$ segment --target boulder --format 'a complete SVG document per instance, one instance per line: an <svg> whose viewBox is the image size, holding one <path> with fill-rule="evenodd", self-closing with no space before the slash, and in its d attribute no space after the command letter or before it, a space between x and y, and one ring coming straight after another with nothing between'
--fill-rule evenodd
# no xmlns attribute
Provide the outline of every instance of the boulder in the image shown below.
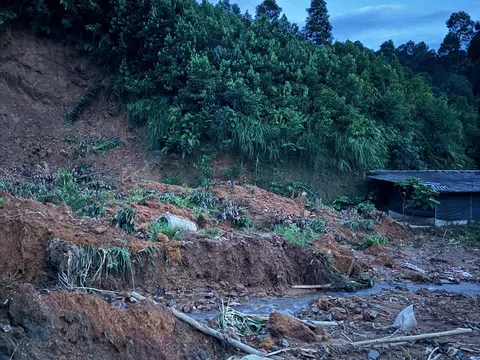
<svg viewBox="0 0 480 360"><path fill-rule="evenodd" d="M307 343L311 343L316 341L316 337L314 333L305 325L301 323L295 319L289 316L275 312L271 314L269 319L267 323L267 329L273 337L277 337L277 338L285 336Z"/></svg>

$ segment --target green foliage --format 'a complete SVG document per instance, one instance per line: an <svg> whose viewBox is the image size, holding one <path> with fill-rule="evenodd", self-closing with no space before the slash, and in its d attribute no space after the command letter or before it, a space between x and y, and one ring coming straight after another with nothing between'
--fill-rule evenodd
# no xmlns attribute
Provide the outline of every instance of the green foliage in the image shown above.
<svg viewBox="0 0 480 360"><path fill-rule="evenodd" d="M171 175L167 175L163 177L162 182L166 184L173 185L181 186L182 184L182 182L179 176L172 174Z"/></svg>
<svg viewBox="0 0 480 360"><path fill-rule="evenodd" d="M311 191L309 186L300 181L291 181L287 183L272 182L270 186L270 191L278 195L285 197L294 198L303 194L306 196L311 196Z"/></svg>
<svg viewBox="0 0 480 360"><path fill-rule="evenodd" d="M361 219L357 220L347 220L342 222L341 225L348 228L350 231L355 232L360 230L361 231L365 231L369 232L374 230L374 221L370 219Z"/></svg>
<svg viewBox="0 0 480 360"><path fill-rule="evenodd" d="M480 222L476 221L466 226L451 226L446 229L442 228L440 236L444 237L448 232L448 238L450 238L450 243L455 245L456 244L480 244Z"/></svg>
<svg viewBox="0 0 480 360"><path fill-rule="evenodd" d="M193 205L201 208L208 211L210 209L214 208L217 204L217 200L213 194L204 190L200 189L196 189L190 198L190 201Z"/></svg>
<svg viewBox="0 0 480 360"><path fill-rule="evenodd" d="M93 202L93 196L88 189L82 189L79 184L76 180L72 172L65 169L60 169L57 174L56 183L58 187L56 194L60 197L61 201L72 208L72 211L76 212L85 207L90 203Z"/></svg>
<svg viewBox="0 0 480 360"><path fill-rule="evenodd" d="M305 39L296 25L290 23L274 0L265 0L258 6L256 19L241 14L239 8L223 1L215 5L207 1L124 0L119 2L19 0L9 3L19 22L30 25L35 31L69 37L82 51L89 52L105 62L116 76L112 90L126 106L132 124L146 126L149 149L164 152L178 152L185 156L196 153L205 144L212 144L222 151L234 151L239 158L248 159L258 169L266 162L274 163L287 161L302 162L318 172L327 167L353 172L382 167L403 168L465 168L474 165L469 156L476 157L479 149L478 113L473 95L440 96L441 85L467 93L461 81L442 81L444 73L458 72L472 80L478 78L475 64L459 63L455 58L467 61L466 51L453 49L441 64L455 64L428 80L401 66L409 62L436 65L428 51L411 52L409 47L383 55L377 54L358 43L349 42L318 46ZM310 17L319 28L319 35L328 36L327 15L322 1L312 1ZM67 124L76 121L96 95L98 87L91 87L67 115ZM450 30L462 42L462 22L455 20ZM395 61L396 53L405 55L402 60ZM417 66L418 72L426 72Z"/></svg>
<svg viewBox="0 0 480 360"><path fill-rule="evenodd" d="M306 245L312 242L318 238L318 234L311 230L307 229L303 229L299 227L295 224L286 224L282 225L276 225L274 228L274 233L280 234L284 236L285 240L290 243L300 245Z"/></svg>
<svg viewBox="0 0 480 360"><path fill-rule="evenodd" d="M242 216L239 218L234 221L233 220L233 225L241 229L249 229L253 227L254 225L253 221L248 217L246 216Z"/></svg>
<svg viewBox="0 0 480 360"><path fill-rule="evenodd" d="M122 229L128 233L131 233L135 231L135 228L134 219L136 211L133 209L128 207L124 207L117 213L112 221L113 224L117 227L121 229Z"/></svg>
<svg viewBox="0 0 480 360"><path fill-rule="evenodd" d="M150 225L150 229L152 233L152 236L150 237L150 241L155 241L157 240L157 236L160 232L161 233L165 235L171 240L178 240L178 241L182 240L182 234L184 230L183 228L179 227L174 227L170 226L167 224L161 224L157 222L155 222Z"/></svg>
<svg viewBox="0 0 480 360"><path fill-rule="evenodd" d="M174 205L179 208L185 208L189 206L190 202L188 197L184 197L178 196L172 193L164 193L159 196L159 200L164 203L169 203Z"/></svg>
<svg viewBox="0 0 480 360"><path fill-rule="evenodd" d="M213 175L213 169L211 166L211 157L207 155L204 155L200 156L197 162L194 166L197 171L198 180L199 182L199 186L206 186L210 183L212 175Z"/></svg>
<svg viewBox="0 0 480 360"><path fill-rule="evenodd" d="M231 167L222 169L221 172L221 178L225 180L237 179L238 178L242 176L245 177L249 174L246 168L242 166L232 165Z"/></svg>
<svg viewBox="0 0 480 360"><path fill-rule="evenodd" d="M304 31L306 38L310 40L314 43L318 45L323 45L331 43L333 38L332 35L332 27L329 20L329 17L325 0L312 0L310 8L307 9L308 14Z"/></svg>
<svg viewBox="0 0 480 360"><path fill-rule="evenodd" d="M0 7L0 28L1 30L2 26L10 20L16 19L17 15L13 11L6 9L1 9Z"/></svg>
<svg viewBox="0 0 480 360"><path fill-rule="evenodd" d="M413 177L411 177L403 181L395 184L395 185L401 188L401 193L403 201L403 208L408 207L414 209L430 210L435 209L436 206L441 203L436 199L439 195L439 192L433 189L431 186L422 184L420 179Z"/></svg>
<svg viewBox="0 0 480 360"><path fill-rule="evenodd" d="M97 140L92 143L93 150L97 152L101 152L104 156L109 150L119 147L124 147L126 143L122 140L118 138L113 138L111 139L103 139Z"/></svg>
<svg viewBox="0 0 480 360"><path fill-rule="evenodd" d="M100 92L102 88L101 86L95 86L88 88L79 100L77 104L73 108L67 112L66 117L66 125L70 125L74 122L80 118L83 113L93 101Z"/></svg>
<svg viewBox="0 0 480 360"><path fill-rule="evenodd" d="M0 198L0 207L2 207L7 201L8 200L4 198Z"/></svg>
<svg viewBox="0 0 480 360"><path fill-rule="evenodd" d="M207 229L203 229L200 231L211 238L217 238L221 233L220 229L216 228L211 229L211 228Z"/></svg>
<svg viewBox="0 0 480 360"><path fill-rule="evenodd" d="M365 237L359 245L360 249L365 249L372 246L376 244L385 245L388 243L388 238L380 234L378 234L374 236L369 236Z"/></svg>

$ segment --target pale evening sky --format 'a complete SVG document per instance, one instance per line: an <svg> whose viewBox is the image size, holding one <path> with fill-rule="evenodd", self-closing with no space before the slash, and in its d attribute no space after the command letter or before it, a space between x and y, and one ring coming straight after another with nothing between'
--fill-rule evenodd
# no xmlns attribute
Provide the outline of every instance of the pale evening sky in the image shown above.
<svg viewBox="0 0 480 360"><path fill-rule="evenodd" d="M469 13L473 20L480 20L480 0L400 0L396 1L382 0L327 0L327 4L333 29L333 34L336 40L343 41L349 39L353 41L359 40L367 47L377 49L384 40L392 39L397 46L409 40L424 41L431 46L437 48L442 41L446 31L445 22L452 12L463 10ZM289 20L298 24L303 27L306 16L306 9L310 4L310 0L277 0L278 5L282 7ZM232 4L237 3L243 12L248 9L251 14L255 14L255 8L262 0L231 0Z"/></svg>

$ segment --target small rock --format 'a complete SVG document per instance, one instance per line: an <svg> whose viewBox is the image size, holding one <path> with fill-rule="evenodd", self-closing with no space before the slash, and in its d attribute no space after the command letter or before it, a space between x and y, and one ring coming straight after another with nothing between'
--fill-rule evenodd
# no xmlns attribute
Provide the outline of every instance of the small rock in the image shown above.
<svg viewBox="0 0 480 360"><path fill-rule="evenodd" d="M450 357L452 357L456 356L459 352L459 350L455 348L451 347L449 347L447 351L447 355Z"/></svg>
<svg viewBox="0 0 480 360"><path fill-rule="evenodd" d="M335 308L330 309L330 313L332 314L332 318L337 321L341 321L346 319L346 315L347 313L345 309L337 307L333 307Z"/></svg>
<svg viewBox="0 0 480 360"><path fill-rule="evenodd" d="M170 307L174 306L174 302L172 301L168 301L167 304L168 307Z"/></svg>
<svg viewBox="0 0 480 360"><path fill-rule="evenodd" d="M368 321L372 321L378 317L379 315L380 314L376 311L372 310L365 310L363 313L363 320Z"/></svg>
<svg viewBox="0 0 480 360"><path fill-rule="evenodd" d="M51 155L53 151L51 150L53 149L49 148L46 150L46 155L49 156Z"/></svg>
<svg viewBox="0 0 480 360"><path fill-rule="evenodd" d="M260 346L261 349L268 351L270 351L275 344L275 341L271 338L267 338L263 339L259 346Z"/></svg>
<svg viewBox="0 0 480 360"><path fill-rule="evenodd" d="M269 319L267 323L267 329L271 335L277 338L288 337L296 339L305 342L310 343L316 341L316 337L314 333L305 325L296 320L289 316L275 312L271 314Z"/></svg>
<svg viewBox="0 0 480 360"><path fill-rule="evenodd" d="M215 296L215 294L211 292L207 293L203 296L208 299L216 297Z"/></svg>
<svg viewBox="0 0 480 360"><path fill-rule="evenodd" d="M287 340L283 339L282 338L281 345L282 346L286 348L291 346L290 345L290 344Z"/></svg>
<svg viewBox="0 0 480 360"><path fill-rule="evenodd" d="M328 310L329 304L328 298L323 297L318 299L316 304L319 310L326 311Z"/></svg>
<svg viewBox="0 0 480 360"><path fill-rule="evenodd" d="M377 360L380 355L380 353L376 350L370 350L368 354L368 360Z"/></svg>
<svg viewBox="0 0 480 360"><path fill-rule="evenodd" d="M108 230L107 227L101 226L95 228L94 227L93 232L97 234L102 234L106 232Z"/></svg>
<svg viewBox="0 0 480 360"><path fill-rule="evenodd" d="M240 291L244 291L245 290L245 286L242 284L236 284L235 286L236 290Z"/></svg>

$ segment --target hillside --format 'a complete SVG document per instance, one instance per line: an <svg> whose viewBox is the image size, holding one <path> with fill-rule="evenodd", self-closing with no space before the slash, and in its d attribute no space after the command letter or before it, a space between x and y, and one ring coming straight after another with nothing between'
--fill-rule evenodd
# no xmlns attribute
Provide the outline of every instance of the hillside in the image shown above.
<svg viewBox="0 0 480 360"><path fill-rule="evenodd" d="M114 95L126 109L132 125L145 126L148 148L166 153L176 152L186 156L200 153L208 144L221 152L230 151L248 161L258 170L270 163L303 163L311 169L335 169L343 171L361 171L374 168L467 168L473 166L469 138L472 124L464 124L469 109L450 102L445 97L434 94L424 78L356 43L316 46L303 38L297 27L275 12L252 19L240 13L238 7L222 1L216 7L208 2L151 0L138 4L129 1L116 5L106 3L89 5L74 1L22 7L20 2L11 2L8 24L24 23L38 33L63 38L80 50L95 57L113 77L107 80L91 77L84 94L67 111L67 122L77 121L98 93L106 92Z"/></svg>
<svg viewBox="0 0 480 360"><path fill-rule="evenodd" d="M373 167L412 168L422 167L459 168L474 166L471 129L463 126L473 108L460 108L397 61L364 48L360 43L315 44L306 41L295 25L267 10L255 20L223 0L217 6L188 0L104 1L62 0L8 1L0 4L0 360L247 359L233 339L272 359L351 359L377 353L383 358L426 358L435 353L443 357L474 359L480 352L476 339L480 326L480 228L477 223L465 228L411 229L377 210L364 194L364 172ZM398 344L354 347L351 342L399 335L392 325L398 313L413 303L418 325L407 332L411 334L466 328L462 334ZM187 316L220 333L217 338L184 321ZM353 195L362 194L353 202L343 196L331 206L325 205L340 195ZM165 214L178 222L163 223Z"/></svg>

